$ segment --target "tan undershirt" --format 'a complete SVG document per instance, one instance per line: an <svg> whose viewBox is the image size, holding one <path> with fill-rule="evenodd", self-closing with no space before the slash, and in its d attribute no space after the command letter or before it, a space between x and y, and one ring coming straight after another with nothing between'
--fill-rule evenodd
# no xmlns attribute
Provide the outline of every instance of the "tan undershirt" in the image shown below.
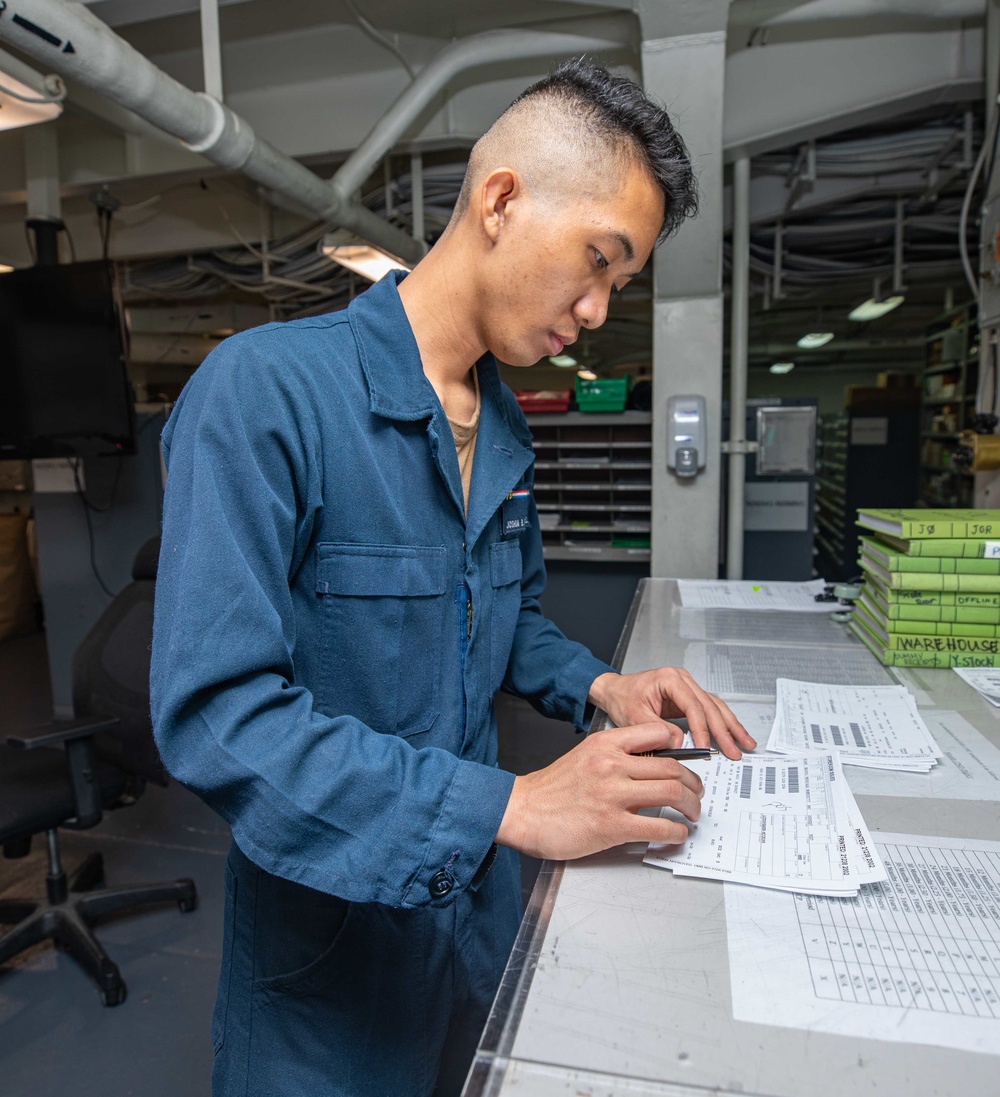
<svg viewBox="0 0 1000 1097"><path fill-rule="evenodd" d="M464 423L448 417L455 441L459 468L461 476L466 514L468 514L468 508L474 455L481 405L480 392L477 373L472 369L476 395L476 403L474 415L470 421Z"/></svg>

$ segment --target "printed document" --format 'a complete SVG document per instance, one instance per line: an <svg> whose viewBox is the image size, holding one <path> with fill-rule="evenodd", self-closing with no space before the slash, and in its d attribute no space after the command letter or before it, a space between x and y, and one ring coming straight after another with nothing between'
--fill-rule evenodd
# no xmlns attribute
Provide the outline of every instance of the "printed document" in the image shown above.
<svg viewBox="0 0 1000 1097"><path fill-rule="evenodd" d="M861 643L846 626L833 620L829 613L821 615L803 613L791 614L777 610L763 610L753 614L731 609L700 609L683 606L679 611L679 634L682 639L717 641L733 641L763 644L856 647Z"/></svg>
<svg viewBox="0 0 1000 1097"><path fill-rule="evenodd" d="M951 711L925 710L921 714L942 753L937 765L928 773L913 774L902 771L882 770L851 766L845 770L848 786L855 795L913 797L1000 802L1000 751L961 715ZM729 706L742 724L760 744L766 743L774 722L775 706L746 702L735 702Z"/></svg>
<svg viewBox="0 0 1000 1097"><path fill-rule="evenodd" d="M779 610L797 612L815 612L828 614L839 607L837 602L815 602L815 596L824 592L826 584L822 579L800 582L733 580L697 580L679 579L677 582L682 605L697 608L725 608L745 610Z"/></svg>
<svg viewBox="0 0 1000 1097"><path fill-rule="evenodd" d="M864 886L857 898L826 898L726 885L724 889L733 1011L738 1020L848 1036L940 1046L1000 1056L1000 842L881 833L876 844L887 874L885 881Z"/></svg>
<svg viewBox="0 0 1000 1097"><path fill-rule="evenodd" d="M778 679L775 721L767 745L768 750L784 754L835 751L846 765L925 773L935 766L941 753L919 712L909 691L903 686L847 686Z"/></svg>
<svg viewBox="0 0 1000 1097"><path fill-rule="evenodd" d="M730 700L769 701L776 697L776 680L781 678L849 685L885 685L893 682L887 672L863 645L839 649L834 656L828 648L771 646L757 643L693 643L686 647L683 664L702 688Z"/></svg>
<svg viewBox="0 0 1000 1097"><path fill-rule="evenodd" d="M685 875L747 883L762 887L830 895L855 895L861 884L885 878L870 835L845 780L838 756L829 753L797 758L746 755L738 762L718 756L706 762L688 764L701 776L705 786L701 818L689 827L689 839L678 845L651 843L643 861ZM663 818L681 818L670 808L661 809Z"/></svg>
<svg viewBox="0 0 1000 1097"><path fill-rule="evenodd" d="M1000 668L953 668L956 673L994 706L1000 706Z"/></svg>

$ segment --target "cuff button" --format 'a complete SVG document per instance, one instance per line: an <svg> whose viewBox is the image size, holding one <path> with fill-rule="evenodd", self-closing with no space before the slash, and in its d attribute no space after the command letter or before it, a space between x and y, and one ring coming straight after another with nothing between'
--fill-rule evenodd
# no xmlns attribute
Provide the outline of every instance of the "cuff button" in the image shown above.
<svg viewBox="0 0 1000 1097"><path fill-rule="evenodd" d="M430 879L428 885L428 889L431 896L436 899L442 898L449 894L454 885L453 878L445 870L439 870Z"/></svg>

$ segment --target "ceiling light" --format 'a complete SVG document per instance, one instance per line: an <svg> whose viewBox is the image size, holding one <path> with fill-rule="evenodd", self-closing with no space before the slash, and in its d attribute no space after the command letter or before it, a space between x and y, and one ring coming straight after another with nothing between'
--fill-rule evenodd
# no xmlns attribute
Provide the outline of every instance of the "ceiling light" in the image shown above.
<svg viewBox="0 0 1000 1097"><path fill-rule="evenodd" d="M413 268L374 246L364 243L344 243L333 234L329 234L324 240L321 246L322 253L330 260L374 282L378 281L391 270L401 270L408 271Z"/></svg>
<svg viewBox="0 0 1000 1097"><path fill-rule="evenodd" d="M834 338L834 333L830 332L809 332L797 340L797 346L806 349L814 349L824 346Z"/></svg>
<svg viewBox="0 0 1000 1097"><path fill-rule="evenodd" d="M4 53L4 68L0 69L0 131L44 122L57 118L62 112L62 101L65 97L65 88L60 78L54 75L44 77ZM18 74L13 75L11 69Z"/></svg>
<svg viewBox="0 0 1000 1097"><path fill-rule="evenodd" d="M778 362L780 363L775 363L770 366L770 373L775 374L786 374L795 368L795 362Z"/></svg>
<svg viewBox="0 0 1000 1097"><path fill-rule="evenodd" d="M577 366L577 360L568 354L557 354L559 355L549 356L548 360L550 364L558 367L569 368Z"/></svg>
<svg viewBox="0 0 1000 1097"><path fill-rule="evenodd" d="M593 370L582 368L577 371L577 376L581 379L587 381L594 381L598 379L598 376Z"/></svg>
<svg viewBox="0 0 1000 1097"><path fill-rule="evenodd" d="M858 322L874 320L879 318L900 305L905 299L903 295L894 295L880 300L875 297L870 298L852 310L849 314L849 319Z"/></svg>
<svg viewBox="0 0 1000 1097"><path fill-rule="evenodd" d="M14 270L14 267L9 265L0 263L0 274L8 273Z"/></svg>

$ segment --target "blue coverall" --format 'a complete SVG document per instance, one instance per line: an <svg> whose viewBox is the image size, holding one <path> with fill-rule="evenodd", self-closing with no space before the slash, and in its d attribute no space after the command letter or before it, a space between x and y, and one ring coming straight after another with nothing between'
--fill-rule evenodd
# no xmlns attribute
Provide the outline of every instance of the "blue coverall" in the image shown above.
<svg viewBox="0 0 1000 1097"><path fill-rule="evenodd" d="M255 329L228 339L210 355L183 391L162 436L168 469L153 640L152 711L158 745L168 769L230 822L235 842L227 863L224 956L213 1026L215 1094L395 1096L458 1092L516 932L520 914L517 855L492 846L514 779L498 767L493 693L501 687L530 699L541 711L583 725L588 687L607 667L543 617L537 600L545 584L541 540L532 494L531 432L489 354L477 363L482 403L467 517L452 431L428 380L397 290L399 274L388 276L338 313Z"/></svg>

